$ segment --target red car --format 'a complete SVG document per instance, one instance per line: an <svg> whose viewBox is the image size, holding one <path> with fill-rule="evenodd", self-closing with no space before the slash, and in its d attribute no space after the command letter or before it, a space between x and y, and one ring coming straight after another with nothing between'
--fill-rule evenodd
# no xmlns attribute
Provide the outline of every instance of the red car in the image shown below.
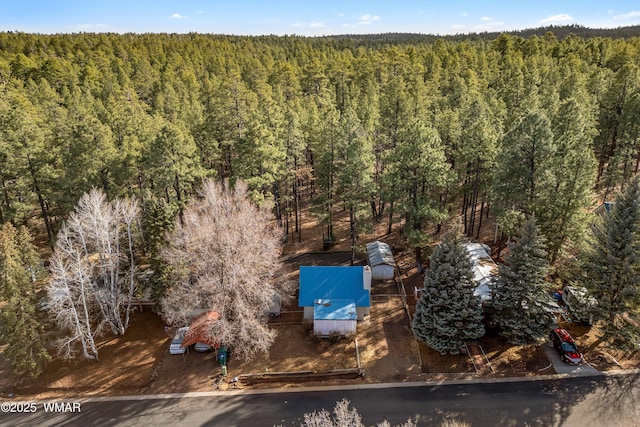
<svg viewBox="0 0 640 427"><path fill-rule="evenodd" d="M573 339L565 329L559 328L551 330L550 337L554 347L558 352L561 358L565 363L574 364L578 364L582 363L583 359L582 355L579 351Z"/></svg>

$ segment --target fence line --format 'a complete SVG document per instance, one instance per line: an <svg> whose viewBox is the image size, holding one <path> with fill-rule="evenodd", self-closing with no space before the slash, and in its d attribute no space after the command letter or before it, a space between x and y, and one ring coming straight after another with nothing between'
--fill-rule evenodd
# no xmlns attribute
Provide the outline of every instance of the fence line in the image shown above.
<svg viewBox="0 0 640 427"><path fill-rule="evenodd" d="M399 288L400 295L403 302L403 306L409 320L411 330L414 337L414 341L416 346L416 352L421 370L422 368L422 362L419 343L415 332L411 326L412 324L412 318L411 313L409 307L407 303L407 297L405 288L404 284L402 280L402 274L399 267L396 262L396 268L397 274L399 281L396 283Z"/></svg>

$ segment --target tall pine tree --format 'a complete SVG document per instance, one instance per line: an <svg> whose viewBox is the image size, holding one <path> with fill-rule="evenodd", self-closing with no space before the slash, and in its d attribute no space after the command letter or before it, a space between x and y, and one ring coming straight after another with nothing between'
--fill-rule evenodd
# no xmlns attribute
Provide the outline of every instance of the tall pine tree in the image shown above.
<svg viewBox="0 0 640 427"><path fill-rule="evenodd" d="M447 353L456 354L464 347L466 341L480 338L485 332L482 322L482 310L480 298L474 295L475 284L473 280L472 266L459 231L455 231L446 234L440 244L435 250L430 260L430 267L425 276L424 284L412 323L412 329L419 339L435 350L443 354Z"/></svg>
<svg viewBox="0 0 640 427"><path fill-rule="evenodd" d="M45 348L42 337L43 331L43 326L36 313L36 287L34 281L41 270L40 260L32 243L30 233L23 227L17 230L10 223L6 223L0 232L0 297L4 304L0 313L0 338L9 345L2 355L11 362L16 372L24 372L36 378L44 369L44 365L50 358Z"/></svg>
<svg viewBox="0 0 640 427"><path fill-rule="evenodd" d="M557 114L553 122L553 129L556 147L555 155L550 168L554 177L553 191L548 192L546 207L537 211L536 216L542 232L546 236L554 236L546 243L552 265L556 261L565 245L579 243L584 235L588 221L585 221L587 207L592 203L591 194L597 166L592 150L586 150L585 147L590 146L593 140L595 125L586 103L574 98L569 98L561 103Z"/></svg>
<svg viewBox="0 0 640 427"><path fill-rule="evenodd" d="M414 119L398 134L399 138L398 143L391 156L391 163L386 172L392 183L396 184L394 189L399 210L405 218L403 233L415 251L418 270L422 273L422 248L426 246L430 238L426 231L427 226L438 222L446 218L447 214L441 203L442 194L453 176L449 165L446 161L444 148L437 131L420 120Z"/></svg>
<svg viewBox="0 0 640 427"><path fill-rule="evenodd" d="M340 128L340 138L338 150L339 158L337 162L339 169L337 176L337 187L345 207L349 212L349 226L351 241L351 265L355 263L355 253L359 235L362 230L367 228L368 223L364 219L369 213L369 203L374 193L374 187L372 179L374 160L372 152L371 142L363 128L354 111L348 107L339 120Z"/></svg>
<svg viewBox="0 0 640 427"><path fill-rule="evenodd" d="M585 254L584 270L585 274L584 282L598 302L598 311L604 322L602 330L604 339L621 348L634 349L640 341L640 332L633 322L624 321L628 316L637 317L640 305L640 260L638 256L640 252L640 181L636 177L628 186L625 191L616 198L615 203L602 224L597 224L593 229L593 238L590 250Z"/></svg>
<svg viewBox="0 0 640 427"><path fill-rule="evenodd" d="M546 310L545 302L549 297L549 284L544 280L548 270L547 254L544 248L545 240L536 226L535 220L532 216L524 224L521 230L521 235L516 241L509 244L509 252L506 258L506 263L501 265L499 275L494 287L494 293L492 305L492 319L500 329L500 334L509 340L512 344L524 345L533 343L544 338L555 323L554 315Z"/></svg>
<svg viewBox="0 0 640 427"><path fill-rule="evenodd" d="M497 159L493 187L494 201L499 217L509 217L515 215L510 211L521 212L526 216L535 215L542 225L543 212L549 209L549 194L558 191L553 182L554 178L552 168L556 150L550 121L544 111L534 110L527 112L520 118L512 129L504 135ZM502 227L508 225L500 223Z"/></svg>

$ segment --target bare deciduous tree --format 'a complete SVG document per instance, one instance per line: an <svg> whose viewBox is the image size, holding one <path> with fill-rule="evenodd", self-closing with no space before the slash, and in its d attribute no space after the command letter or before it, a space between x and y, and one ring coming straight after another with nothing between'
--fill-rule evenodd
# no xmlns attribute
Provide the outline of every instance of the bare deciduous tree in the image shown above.
<svg viewBox="0 0 640 427"><path fill-rule="evenodd" d="M88 359L98 360L98 354L94 339L102 327L102 322L95 322L93 313L96 306L95 297L89 277L90 273L90 267L86 259L75 247L69 227L66 223L59 232L55 250L50 263L51 278L47 290L49 312L53 315L56 322L67 334L57 342L58 351L64 357L69 359L75 357L77 344L81 344L83 356Z"/></svg>
<svg viewBox="0 0 640 427"><path fill-rule="evenodd" d="M351 408L349 400L345 398L335 404L333 411L333 415L325 409L319 411L305 414L303 423L300 425L303 427L362 427L366 426L362 422L362 417L356 408ZM465 421L461 421L454 418L444 418L439 427L469 427L472 425ZM395 427L417 427L417 420L410 418L405 422ZM391 427L391 423L387 420L378 423L376 427Z"/></svg>
<svg viewBox="0 0 640 427"><path fill-rule="evenodd" d="M342 399L341 401L337 402L333 410L333 416L325 408L318 412L308 413L304 415L304 421L301 425L304 427L362 427L366 426L362 422L362 417L356 408L349 408L350 401L346 399ZM396 427L417 427L415 420L409 419L406 421ZM390 423L387 419L377 424L378 427L390 427ZM447 427L458 427L454 424L447 424ZM461 427L465 427L463 424Z"/></svg>
<svg viewBox="0 0 640 427"><path fill-rule="evenodd" d="M51 263L51 279L48 287L49 309L58 323L69 334L60 341L58 348L63 355L69 358L75 356L76 342L81 344L84 358L99 359L94 339L106 326L115 334L124 334L128 326L131 303L135 290L135 264L133 250L134 225L139 211L136 201L118 199L110 203L102 191L94 189L81 198L75 210L60 230Z"/></svg>
<svg viewBox="0 0 640 427"><path fill-rule="evenodd" d="M209 327L206 332L213 341L221 345L233 347L235 353L249 359L258 352L265 352L273 342L276 333L267 326L264 316L273 302L274 296L285 297L290 288L290 284L275 277L279 264L278 259L281 251L282 233L273 223L271 214L268 209L258 207L248 199L246 185L239 180L233 189L226 189L220 184L207 180L203 186L200 198L192 202L185 210L182 218L169 238L169 245L161 252L161 257L170 267L170 285L162 300L162 309L167 322L179 326L186 324L196 315L205 310L215 310L221 315L219 321Z"/></svg>

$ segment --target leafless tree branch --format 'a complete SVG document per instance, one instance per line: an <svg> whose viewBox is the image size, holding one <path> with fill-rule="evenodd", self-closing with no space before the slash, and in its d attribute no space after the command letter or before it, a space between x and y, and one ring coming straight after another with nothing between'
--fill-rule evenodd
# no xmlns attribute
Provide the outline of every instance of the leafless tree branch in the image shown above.
<svg viewBox="0 0 640 427"><path fill-rule="evenodd" d="M290 284L275 277L279 264L282 240L281 230L274 226L270 212L253 204L247 196L247 187L242 181L237 182L234 188L226 190L219 184L207 180L203 186L200 198L192 203L185 209L182 222L176 223L176 228L161 256L171 268L171 284L162 301L163 312L168 323L179 325L187 324L193 316L204 310L216 310L221 318L207 332L212 340L223 345L232 346L235 353L248 358L269 348L275 337L275 332L268 327L264 316L272 304L275 296L284 296L290 291Z"/></svg>
<svg viewBox="0 0 640 427"><path fill-rule="evenodd" d="M59 349L64 356L69 358L75 355L74 347L79 341L83 350L83 356L90 359L98 359L94 338L106 326L115 334L123 334L128 326L132 298L135 291L135 263L133 243L134 227L140 209L135 201L118 199L110 203L102 191L94 189L81 198L76 208L60 231L54 253L51 260L51 279L48 287L49 309L58 323L69 334L59 342Z"/></svg>

